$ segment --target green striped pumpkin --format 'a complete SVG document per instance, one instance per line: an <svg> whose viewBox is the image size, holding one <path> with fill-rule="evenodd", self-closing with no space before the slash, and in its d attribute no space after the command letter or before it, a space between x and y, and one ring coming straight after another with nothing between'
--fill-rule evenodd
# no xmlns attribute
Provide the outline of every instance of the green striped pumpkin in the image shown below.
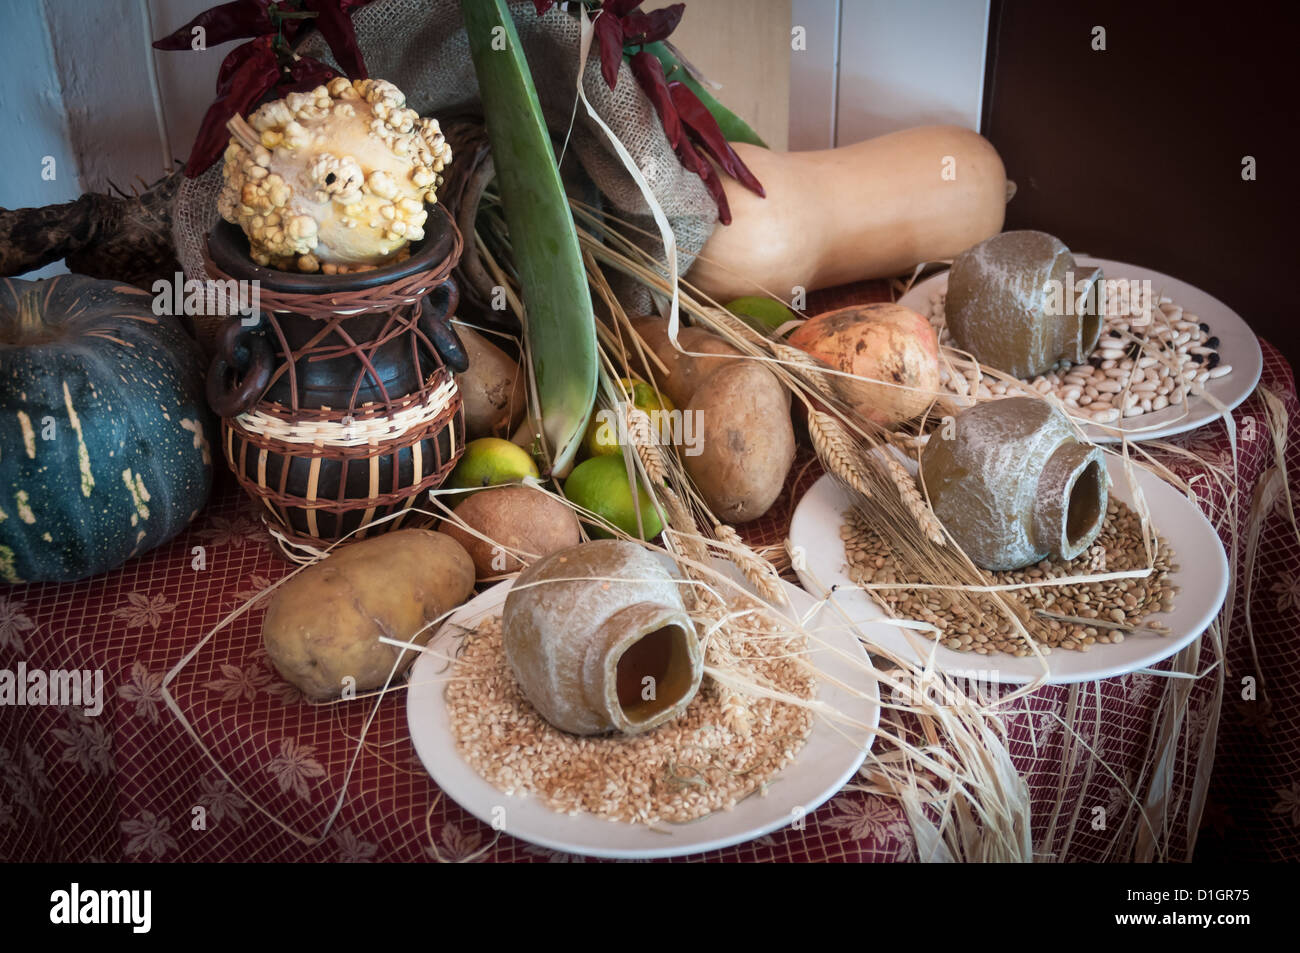
<svg viewBox="0 0 1300 953"><path fill-rule="evenodd" d="M11 583L74 580L116 568L132 557L170 540L193 519L206 500L212 483L210 439L215 431L205 399L199 350L174 317L154 315L151 294L139 289L73 274L41 281L5 280L0 288L0 579Z"/></svg>

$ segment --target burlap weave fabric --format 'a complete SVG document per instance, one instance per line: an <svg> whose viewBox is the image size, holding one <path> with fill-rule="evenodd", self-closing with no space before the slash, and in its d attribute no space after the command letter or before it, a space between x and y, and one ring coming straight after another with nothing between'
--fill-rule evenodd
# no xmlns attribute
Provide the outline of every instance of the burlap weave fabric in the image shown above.
<svg viewBox="0 0 1300 953"><path fill-rule="evenodd" d="M422 115L438 118L482 113L479 91L457 0L376 0L354 13L354 25L370 76L391 81L406 94L408 105ZM509 3L520 41L531 70L545 118L554 140L562 144L573 120L568 145L605 198L609 212L652 234L659 234L644 197L606 137L577 100L580 22L557 7L538 18L530 0ZM698 176L682 168L665 136L657 114L624 63L613 91L605 83L593 48L583 80L587 98L633 156L669 220L677 242L679 271L685 272L714 229L717 208ZM188 277L205 279L201 242L218 219L216 200L221 184L220 162L201 176L181 184L174 211L173 226L178 257ZM336 65L318 34L313 34L300 46L300 52ZM637 239L661 260L663 245L655 239Z"/></svg>

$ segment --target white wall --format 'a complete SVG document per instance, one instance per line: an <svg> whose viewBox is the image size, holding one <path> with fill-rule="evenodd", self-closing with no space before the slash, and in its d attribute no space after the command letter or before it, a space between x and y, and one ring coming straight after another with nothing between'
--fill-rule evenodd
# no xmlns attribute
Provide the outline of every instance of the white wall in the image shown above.
<svg viewBox="0 0 1300 953"><path fill-rule="evenodd" d="M216 0L7 0L0 37L0 170L0 206L11 208L70 201L86 190L104 190L110 181L129 189L162 173L167 155L184 160L214 89L216 73L232 43L202 51L156 52L148 40L168 34ZM910 125L947 121L979 129L990 0L792 0L792 25L803 27L806 49L790 51L789 148L818 149L854 142ZM53 156L57 175L52 182L41 178L43 157ZM156 71L161 101L155 106L149 69Z"/></svg>
<svg viewBox="0 0 1300 953"><path fill-rule="evenodd" d="M67 0L46 0L47 18L71 133L71 144L76 154L82 185L86 190L108 191L111 183L124 190L154 180L165 171L148 67L146 5L140 0L100 0L72 3Z"/></svg>
<svg viewBox="0 0 1300 953"><path fill-rule="evenodd" d="M978 130L981 115L989 13L989 0L793 0L793 25L806 27L807 51L792 51L790 149L820 149L856 142L908 126L932 123L951 123Z"/></svg>
<svg viewBox="0 0 1300 953"><path fill-rule="evenodd" d="M67 202L81 195L76 161L70 142L63 100L42 3L24 2L6 6L4 27L0 32L0 63L4 63L4 81L0 83L0 114L5 126L0 138L0 168L6 173L0 177L0 207L17 208ZM60 263L33 273L27 277L43 277L68 270ZM47 156L53 158L53 180L44 177Z"/></svg>

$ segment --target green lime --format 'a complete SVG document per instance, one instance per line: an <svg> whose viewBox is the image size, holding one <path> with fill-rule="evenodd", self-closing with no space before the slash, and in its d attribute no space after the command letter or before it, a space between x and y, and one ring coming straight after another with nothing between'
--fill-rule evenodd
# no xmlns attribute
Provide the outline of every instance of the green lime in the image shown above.
<svg viewBox="0 0 1300 953"><path fill-rule="evenodd" d="M600 516L632 537L638 537L637 512L639 508L644 534L641 538L648 540L658 535L663 528L649 495L644 487L638 485L635 503L622 456L601 455L590 458L574 468L564 485L565 496L575 504ZM592 527L593 535L608 538L611 534L598 527Z"/></svg>
<svg viewBox="0 0 1300 953"><path fill-rule="evenodd" d="M619 453L620 447L618 440L619 425L617 412L605 407L594 412L583 443L588 456L613 455ZM657 422L653 412L658 411L670 412L675 408L669 398L655 390L651 385L641 379L621 378L619 383L624 394L631 399L633 406L651 415L652 428Z"/></svg>
<svg viewBox="0 0 1300 953"><path fill-rule="evenodd" d="M795 313L781 302L771 298L759 296L746 296L733 300L725 305L726 309L746 321L751 327L765 335L774 333L785 323L797 319Z"/></svg>
<svg viewBox="0 0 1300 953"><path fill-rule="evenodd" d="M539 471L531 455L524 448L501 438L487 437L474 440L466 444L464 453L444 484L445 489L475 489L519 481L526 477L540 478Z"/></svg>

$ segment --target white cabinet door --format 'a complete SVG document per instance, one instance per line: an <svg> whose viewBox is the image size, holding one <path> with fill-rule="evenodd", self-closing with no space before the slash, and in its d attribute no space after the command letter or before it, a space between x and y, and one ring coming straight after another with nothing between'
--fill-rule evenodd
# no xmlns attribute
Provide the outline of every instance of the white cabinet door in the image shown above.
<svg viewBox="0 0 1300 953"><path fill-rule="evenodd" d="M807 27L807 52L791 52L791 149L815 149L856 142L905 127L934 123L951 123L978 130L981 116L990 3L986 0L794 0L793 24Z"/></svg>

